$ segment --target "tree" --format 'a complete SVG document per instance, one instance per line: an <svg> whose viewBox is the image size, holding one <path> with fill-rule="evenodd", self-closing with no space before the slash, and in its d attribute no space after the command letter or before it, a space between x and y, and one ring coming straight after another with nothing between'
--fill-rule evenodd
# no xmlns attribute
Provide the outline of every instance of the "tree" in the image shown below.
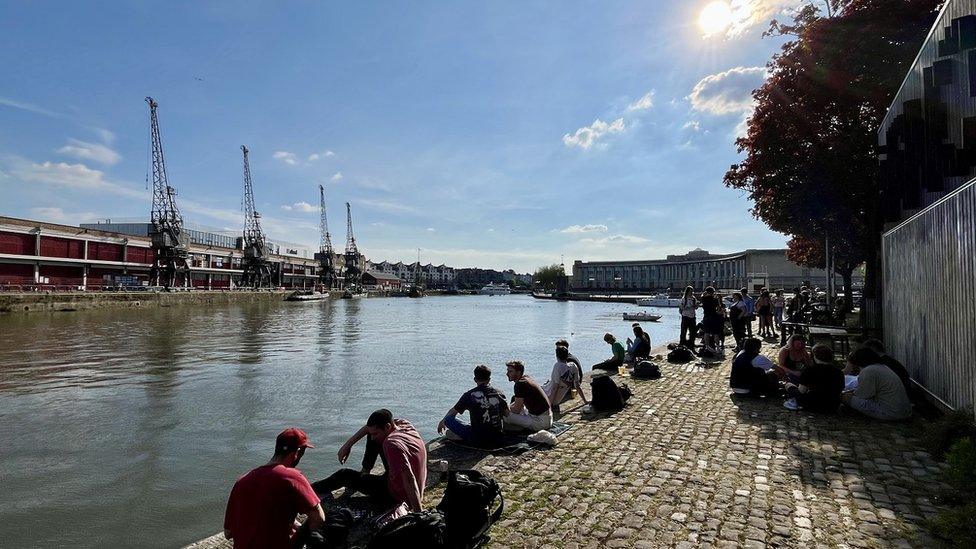
<svg viewBox="0 0 976 549"><path fill-rule="evenodd" d="M557 281L560 277L566 276L564 266L559 264L551 264L551 265L538 268L533 275L533 280L537 282L539 285L548 290L556 289Z"/></svg>
<svg viewBox="0 0 976 549"><path fill-rule="evenodd" d="M753 203L752 213L774 230L792 236L789 253L808 265L823 266L823 243L829 236L839 273L844 277L845 290L849 296L851 275L855 267L876 254L881 230L878 208L880 201L876 132L904 76L934 20L939 0L832 0L827 18L814 4L802 8L791 25L772 22L769 34L794 36L767 65L769 77L753 95L757 107L748 121L748 134L735 140L738 150L746 155L742 162L731 166L724 179L726 186L746 190Z"/></svg>

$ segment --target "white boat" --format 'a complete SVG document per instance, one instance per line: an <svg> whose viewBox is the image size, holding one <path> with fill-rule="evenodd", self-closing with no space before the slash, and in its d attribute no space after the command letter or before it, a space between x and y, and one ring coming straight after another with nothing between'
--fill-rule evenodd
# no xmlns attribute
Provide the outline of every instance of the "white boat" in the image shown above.
<svg viewBox="0 0 976 549"><path fill-rule="evenodd" d="M638 306L649 307L678 307L680 303L680 299L676 298L671 298L666 294L661 293L649 298L636 299L636 303Z"/></svg>
<svg viewBox="0 0 976 549"><path fill-rule="evenodd" d="M511 294L511 290L509 286L505 284L498 284L490 283L486 285L479 290L479 294L492 296L493 295L507 295Z"/></svg>
<svg viewBox="0 0 976 549"><path fill-rule="evenodd" d="M285 298L286 301L313 301L329 299L330 295L327 293L310 292L296 291Z"/></svg>
<svg viewBox="0 0 976 549"><path fill-rule="evenodd" d="M623 320L632 321L637 321L654 322L658 321L662 316L646 312L637 312L635 313L622 313Z"/></svg>

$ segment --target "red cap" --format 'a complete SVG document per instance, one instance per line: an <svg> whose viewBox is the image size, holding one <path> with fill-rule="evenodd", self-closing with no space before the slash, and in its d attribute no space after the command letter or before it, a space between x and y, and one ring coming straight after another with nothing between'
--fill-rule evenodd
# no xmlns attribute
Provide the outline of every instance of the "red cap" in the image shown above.
<svg viewBox="0 0 976 549"><path fill-rule="evenodd" d="M315 448L310 442L305 432L297 428L288 428L280 433L276 439L276 449L281 449L291 451L304 447L311 448Z"/></svg>

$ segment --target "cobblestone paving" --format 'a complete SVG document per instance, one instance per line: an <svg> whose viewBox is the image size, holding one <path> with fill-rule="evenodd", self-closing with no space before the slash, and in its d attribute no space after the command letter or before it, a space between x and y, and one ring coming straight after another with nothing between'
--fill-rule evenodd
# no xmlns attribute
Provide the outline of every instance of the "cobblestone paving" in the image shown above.
<svg viewBox="0 0 976 549"><path fill-rule="evenodd" d="M841 547L861 548L940 547L924 530L923 521L939 512L932 500L939 487L938 475L942 467L918 446L923 420L890 425L850 415L824 416L784 409L780 400L733 399L728 389L729 361L704 366L664 364L662 380L627 380L635 394L625 410L610 417L590 420L574 410L561 420L574 424L553 449L509 457L488 456L476 464L451 462L455 466L478 468L494 476L502 486L508 509L492 530L491 548L702 547ZM230 544L219 535L197 544L198 548L226 547ZM425 505L437 505L444 483L428 491ZM776 349L767 346L763 351L771 355Z"/></svg>
<svg viewBox="0 0 976 549"><path fill-rule="evenodd" d="M572 412L565 420L576 424L550 452L532 452L521 459L489 457L478 466L501 482L509 508L503 518L492 530L492 547L858 547L938 547L938 543L925 534L922 522L939 511L932 501L941 467L918 447L922 419L902 424L885 424L849 415L830 417L786 410L779 400L733 400L728 389L729 360L706 367L665 365L662 380L629 382L635 394L626 410L608 418L590 421Z"/></svg>

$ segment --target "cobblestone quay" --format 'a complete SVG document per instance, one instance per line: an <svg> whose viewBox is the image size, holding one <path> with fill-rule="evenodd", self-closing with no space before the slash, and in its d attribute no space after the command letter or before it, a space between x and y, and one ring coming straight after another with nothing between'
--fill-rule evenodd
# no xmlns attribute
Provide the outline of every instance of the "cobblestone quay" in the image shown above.
<svg viewBox="0 0 976 549"><path fill-rule="evenodd" d="M626 380L635 393L626 409L610 417L586 418L578 410L567 413L562 420L574 424L555 448L514 457L488 456L471 465L494 476L503 488L507 506L504 516L492 529L492 548L698 547L940 547L924 530L924 521L939 512L934 500L941 466L919 447L924 420L887 424L850 415L826 416L786 410L778 398L771 401L731 398L728 386L730 360L704 365L664 365L662 380ZM443 482L428 492L426 504L435 505L442 493ZM776 349L767 345L763 351L771 356ZM222 546L212 538L206 547Z"/></svg>

